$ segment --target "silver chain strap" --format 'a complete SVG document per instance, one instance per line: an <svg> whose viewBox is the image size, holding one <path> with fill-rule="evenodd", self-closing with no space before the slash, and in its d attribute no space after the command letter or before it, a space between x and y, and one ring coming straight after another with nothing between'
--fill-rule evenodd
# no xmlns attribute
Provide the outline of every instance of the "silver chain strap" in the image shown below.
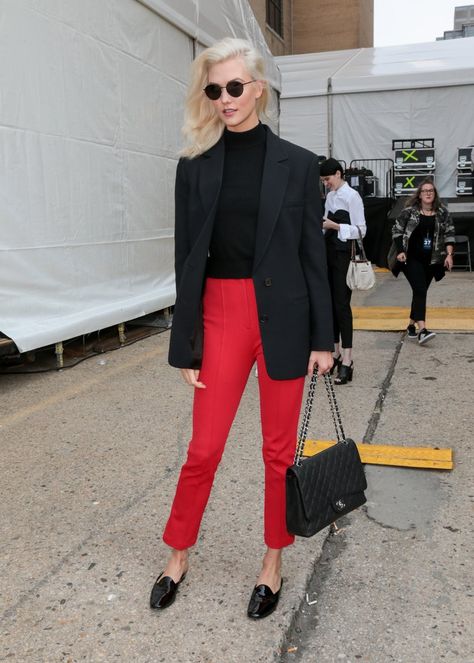
<svg viewBox="0 0 474 663"><path fill-rule="evenodd" d="M302 422L298 437L294 461L294 465L301 465L301 461L308 430L314 399L318 376L316 367L312 375L305 404ZM343 428L339 409L331 377L329 374L324 374L324 379L326 390L328 396L331 413L336 432L337 443L345 443L345 436Z"/></svg>
<svg viewBox="0 0 474 663"><path fill-rule="evenodd" d="M294 465L301 465L301 459L307 434L314 398L314 394L317 381L317 368L312 374L307 397L306 399L302 422L299 433L294 460Z"/></svg>
<svg viewBox="0 0 474 663"><path fill-rule="evenodd" d="M340 443L345 441L345 435L343 427L340 413L335 393L333 384L330 375L325 374L324 378L326 390L328 397L332 416L335 428L337 441Z"/></svg>

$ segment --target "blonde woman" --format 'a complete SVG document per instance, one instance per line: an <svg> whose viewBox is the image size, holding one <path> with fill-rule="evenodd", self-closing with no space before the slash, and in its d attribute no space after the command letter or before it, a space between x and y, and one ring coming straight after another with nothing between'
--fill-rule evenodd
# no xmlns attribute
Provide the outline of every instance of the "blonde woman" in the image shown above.
<svg viewBox="0 0 474 663"><path fill-rule="evenodd" d="M170 365L180 368L184 380L194 389L193 432L163 537L171 552L168 561L152 588L150 603L155 610L169 607L188 570L190 548L196 543L202 518L233 419L254 361L258 367L265 472L264 535L267 550L247 609L249 618L264 618L276 608L280 594L282 549L294 542L285 525L285 473L293 458L305 375L317 367L320 374L328 372L332 365L331 305L321 224L322 216L318 188L318 163L316 155L278 138L259 118L264 116L268 95L262 58L247 41L226 38L201 53L193 64L186 106L184 132L188 144L178 164L176 179L175 260L177 294L169 351Z"/></svg>

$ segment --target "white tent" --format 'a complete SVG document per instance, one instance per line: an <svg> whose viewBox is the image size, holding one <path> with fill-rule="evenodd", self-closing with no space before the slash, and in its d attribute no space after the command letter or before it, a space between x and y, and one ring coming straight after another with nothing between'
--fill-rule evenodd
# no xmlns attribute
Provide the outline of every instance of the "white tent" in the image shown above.
<svg viewBox="0 0 474 663"><path fill-rule="evenodd" d="M392 139L434 138L436 153L436 182L442 196L454 196L457 148L474 144L474 37L429 43L278 57L276 61L282 74L280 130L281 136L323 155L331 155L349 162L354 159L392 158Z"/></svg>
<svg viewBox="0 0 474 663"><path fill-rule="evenodd" d="M173 249L173 187L186 83L194 52L225 35L250 38L265 54L272 85L279 90L279 75L247 0L100 0L1 0L0 39L0 331L12 338L21 351L27 351L138 317L174 304Z"/></svg>

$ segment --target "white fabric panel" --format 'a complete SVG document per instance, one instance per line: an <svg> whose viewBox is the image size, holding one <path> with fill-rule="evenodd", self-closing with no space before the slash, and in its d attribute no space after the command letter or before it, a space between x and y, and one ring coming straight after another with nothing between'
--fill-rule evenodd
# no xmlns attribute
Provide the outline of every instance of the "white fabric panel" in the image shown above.
<svg viewBox="0 0 474 663"><path fill-rule="evenodd" d="M186 84L181 80L177 80L167 72L150 67L144 67L140 61L120 55L118 64L120 79L121 99L121 138L124 149L167 156L175 158L181 146L181 131ZM188 50L189 64L191 56Z"/></svg>
<svg viewBox="0 0 474 663"><path fill-rule="evenodd" d="M118 109L114 103L118 86L114 54L102 44L75 30L66 28L57 22L29 8L26 0L4 4L0 26L0 62L2 77L2 104L0 110L0 124L6 126L106 143L112 144L119 118ZM86 115L81 112L85 108L89 109Z"/></svg>
<svg viewBox="0 0 474 663"><path fill-rule="evenodd" d="M144 154L127 152L81 141L67 141L34 133L3 130L0 134L2 148L2 171L7 174L1 188L8 193L2 199L2 226L0 270L2 323L0 327L23 351L85 333L165 307L174 301L173 264L172 195L175 161Z"/></svg>
<svg viewBox="0 0 474 663"><path fill-rule="evenodd" d="M311 97L302 99L288 98L282 99L280 105L280 133L285 139L302 146L320 155L328 156L327 123L327 97Z"/></svg>
<svg viewBox="0 0 474 663"><path fill-rule="evenodd" d="M457 85L473 82L474 76L474 38L466 38L428 43L361 49L352 57L348 57L347 63L335 72L332 79L334 93L361 91L404 89L418 89L424 87L439 87Z"/></svg>
<svg viewBox="0 0 474 663"><path fill-rule="evenodd" d="M474 78L474 37L468 38L428 43L393 46L286 56L274 58L284 78L282 97L303 97L326 94L328 90L328 82L330 78L333 93L363 92L402 89L418 89L424 87L440 87L473 83Z"/></svg>
<svg viewBox="0 0 474 663"><path fill-rule="evenodd" d="M474 132L472 116L467 110L468 99L474 99L474 85L454 87L380 92L373 92L362 94L334 95L333 100L333 123L334 129L333 152L346 160L348 164L353 159L392 158L392 139L414 138L435 138L436 162L435 180L441 196L451 197L456 195L456 180L455 175L457 156L457 148L472 143Z"/></svg>
<svg viewBox="0 0 474 663"><path fill-rule="evenodd" d="M247 0L182 0L138 0L143 4L152 9L178 27L201 44L207 47L218 39L225 37L236 37L248 39L256 46L265 59L266 73L272 87L279 91L281 87L280 74L256 19Z"/></svg>
<svg viewBox="0 0 474 663"><path fill-rule="evenodd" d="M187 35L207 43L207 36L199 35L197 30L199 11L199 0L137 0L142 4L150 9Z"/></svg>
<svg viewBox="0 0 474 663"><path fill-rule="evenodd" d="M348 163L354 159L393 158L392 139L434 138L436 153L436 182L442 196L454 196L457 148L472 143L474 127L472 110L474 95L474 37L443 42L280 57L276 59L282 75L281 114L281 136L319 153L319 145L325 146L327 129L322 120L325 103L329 108L329 121L332 128L332 154ZM321 139L316 141L313 134L313 124L321 133ZM321 116L315 109L321 109Z"/></svg>
<svg viewBox="0 0 474 663"><path fill-rule="evenodd" d="M224 13L216 20L215 3L184 0L139 2L127 0L2 0L0 19L0 74L1 80L0 137L0 330L14 340L21 352L30 350L125 321L170 305L174 302L173 191L185 91L193 49L190 31L212 30L212 40L226 36L233 16L241 36L262 40L245 0L226 0ZM273 66L273 79L279 84L279 71Z"/></svg>
<svg viewBox="0 0 474 663"><path fill-rule="evenodd" d="M174 296L174 282L164 269L159 275L155 267L153 279L144 273L144 269L161 263L165 269L169 265L173 242L171 238L167 241L151 240L137 244L120 242L106 245L72 246L59 251L54 247L35 250L35 255L27 251L10 252L2 282L2 290L12 297L1 313L9 323L4 332L15 340L21 351L33 349L99 329L155 311L167 306ZM27 290L29 295L15 302L15 298ZM48 266L47 274L39 267L40 261ZM68 267L66 277L68 282L60 281L64 275L66 262ZM37 276L37 283L32 287L31 278ZM116 274L110 269L115 265L119 266ZM25 312L24 306L30 306L31 310ZM93 282L91 283L91 269L93 269ZM16 273L16 278L9 280Z"/></svg>
<svg viewBox="0 0 474 663"><path fill-rule="evenodd" d="M281 94L282 98L296 98L326 95L328 91L328 80L360 50L345 50L343 51L333 51L315 54L306 54L276 57L275 61L282 75L284 82Z"/></svg>
<svg viewBox="0 0 474 663"><path fill-rule="evenodd" d="M392 139L402 138L411 136L409 129L411 113L410 103L411 91L396 91L398 92L382 93L374 92L362 94L337 95L332 98L333 120L333 152L345 160L348 164L353 159L392 158ZM427 128L423 132L423 137L431 135Z"/></svg>

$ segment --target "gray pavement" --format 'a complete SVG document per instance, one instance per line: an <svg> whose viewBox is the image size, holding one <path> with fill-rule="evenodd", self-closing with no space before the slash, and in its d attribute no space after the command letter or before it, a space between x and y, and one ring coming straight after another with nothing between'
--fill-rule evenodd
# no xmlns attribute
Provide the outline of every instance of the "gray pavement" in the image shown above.
<svg viewBox="0 0 474 663"><path fill-rule="evenodd" d="M440 333L424 348L403 339L400 333L356 332L354 382L337 390L347 434L361 441L369 430L372 443L453 447L456 467L452 472L367 466L368 504L343 520L339 534L327 537L327 530L308 540L300 540L285 553L284 584L279 610L261 624L248 621L244 613L262 556L262 481L257 384L252 374L221 464L197 545L191 556L191 568L173 607L159 615L148 609L149 590L167 555L161 535L190 433L192 394L166 362L168 332L59 372L31 375L0 376L1 528L1 661L29 662L132 661L139 663L257 663L297 661L308 663L474 663L472 602L472 472L471 468L473 333ZM429 305L474 306L474 280L471 274L455 273L431 289ZM404 282L379 273L375 290L355 295L354 303L405 305L409 294ZM330 417L322 392L311 433L315 437L332 438ZM384 381L387 391L381 409L376 407Z"/></svg>

